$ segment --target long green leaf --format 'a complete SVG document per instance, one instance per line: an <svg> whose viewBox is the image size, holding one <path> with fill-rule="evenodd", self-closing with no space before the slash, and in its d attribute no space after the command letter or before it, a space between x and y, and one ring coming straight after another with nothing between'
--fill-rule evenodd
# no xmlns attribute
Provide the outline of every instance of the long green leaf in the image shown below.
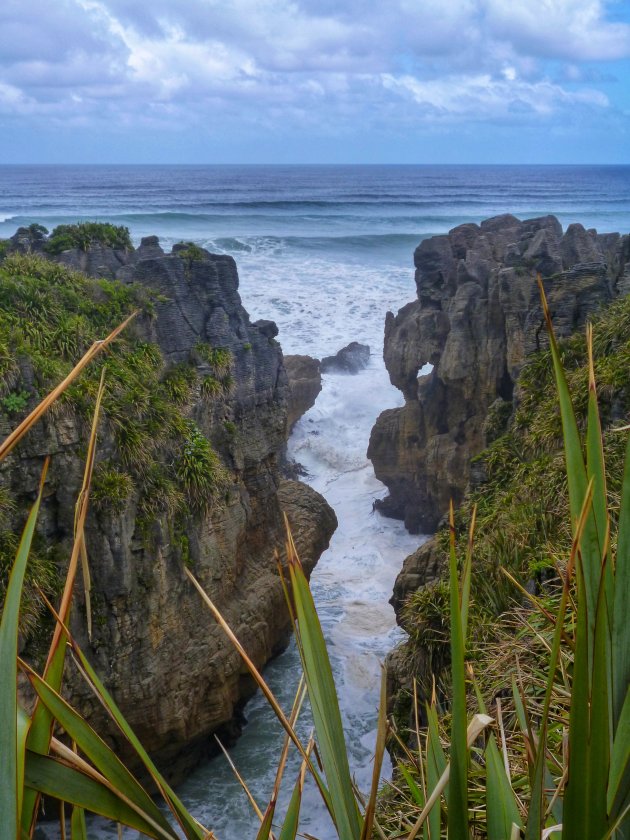
<svg viewBox="0 0 630 840"><path fill-rule="evenodd" d="M28 676L35 691L54 717L82 751L110 783L122 792L174 838L178 837L151 798L115 754L77 712L72 709L67 702L34 672L28 668Z"/></svg>
<svg viewBox="0 0 630 840"><path fill-rule="evenodd" d="M272 800L268 805L261 824L256 836L256 840L268 840L271 832L275 807L275 802Z"/></svg>
<svg viewBox="0 0 630 840"><path fill-rule="evenodd" d="M493 734L490 734L486 748L486 803L488 840L503 840L510 835L512 825L516 824L522 829L522 822L512 787L506 773L501 756Z"/></svg>
<svg viewBox="0 0 630 840"><path fill-rule="evenodd" d="M425 803L425 798L421 790L409 770L405 765L399 764L396 769L396 772L401 774L405 780L411 796L416 805L417 805L422 809Z"/></svg>
<svg viewBox="0 0 630 840"><path fill-rule="evenodd" d="M88 840L84 809L76 806L72 809L71 822L71 840Z"/></svg>
<svg viewBox="0 0 630 840"><path fill-rule="evenodd" d="M589 710L590 696L589 663L589 635L586 603L584 597L578 597L576 631L576 645L574 661L569 727L569 761L568 774L563 803L563 825L566 837L577 837L587 824L588 813L589 780L588 776L589 760L589 733L590 729ZM578 579L583 577L582 564L578 557L577 570ZM582 585L578 590L585 591Z"/></svg>
<svg viewBox="0 0 630 840"><path fill-rule="evenodd" d="M279 836L279 840L295 840L299 826L299 820L302 796L307 768L307 761L305 757L301 764L299 773L295 783L291 798ZM314 740L311 736L307 749L307 757L311 755L312 750L314 747Z"/></svg>
<svg viewBox="0 0 630 840"><path fill-rule="evenodd" d="M627 694L627 688L630 683L630 613L630 436L629 434L626 450L620 507L617 543L616 563L614 571L615 579L615 591L614 595L611 644L613 669L613 711L615 726L619 723Z"/></svg>
<svg viewBox="0 0 630 840"><path fill-rule="evenodd" d="M462 840L469 835L468 818L468 752L466 742L467 720L465 671L465 641L464 641L455 549L455 531L453 506L451 501L450 510L450 543L449 564L450 586L450 618L452 701L450 756L451 768L449 786L448 821L448 836L450 840Z"/></svg>
<svg viewBox="0 0 630 840"><path fill-rule="evenodd" d="M428 731L427 736L427 796L435 789L447 766L447 759L440 741L437 712L434 704L427 708ZM429 840L439 840L441 828L441 809L439 800L430 811L427 822ZM449 790L447 785L443 793L448 804Z"/></svg>
<svg viewBox="0 0 630 840"><path fill-rule="evenodd" d="M25 756L27 736L31 723L31 719L19 704L17 710L17 786L18 806L17 810L18 816L21 812L24 790L24 774Z"/></svg>
<svg viewBox="0 0 630 840"><path fill-rule="evenodd" d="M70 803L138 830L156 840L163 840L164 833L155 829L151 824L134 810L131 806L100 782L55 758L28 751L27 754L25 780L27 786L39 792Z"/></svg>
<svg viewBox="0 0 630 840"><path fill-rule="evenodd" d="M476 522L477 510L477 506L475 505L472 512L464 566L462 573L461 600L461 615L462 635L465 643L467 638L468 622L468 616L472 575L472 564L473 542Z"/></svg>
<svg viewBox="0 0 630 840"><path fill-rule="evenodd" d="M18 759L17 655L20 602L26 567L38 516L48 464L46 461L43 471L37 498L29 515L20 543L7 587L0 625L0 702L0 781L0 811L4 835L9 840L19 837L21 793L19 789L22 761Z"/></svg>
<svg viewBox="0 0 630 840"><path fill-rule="evenodd" d="M361 821L353 790L341 717L333 676L322 630L307 580L291 541L289 539L289 569L297 621L297 639L309 695L320 755L322 759L332 806L333 817L340 840L359 840L361 833Z"/></svg>
<svg viewBox="0 0 630 840"><path fill-rule="evenodd" d="M278 840L295 840L299 825L299 819L302 796L302 788L299 776L295 783L279 836Z"/></svg>
<svg viewBox="0 0 630 840"><path fill-rule="evenodd" d="M590 703L589 760L589 836L603 836L608 828L607 811L607 794L610 760L610 745L612 737L609 709L609 629L606 590L607 563L605 559L602 571L596 617Z"/></svg>
<svg viewBox="0 0 630 840"><path fill-rule="evenodd" d="M74 639L70 635L70 642L86 681L113 720L135 750L186 834L187 840L205 840L208 834L190 814L159 771L156 766L127 722L122 713Z"/></svg>
<svg viewBox="0 0 630 840"><path fill-rule="evenodd" d="M490 733L488 737L485 754L486 766L486 812L488 840L504 840L510 836L514 824L523 827L514 792L507 774L494 734ZM486 715L487 711L481 691L475 679L473 683L480 711Z"/></svg>
<svg viewBox="0 0 630 840"><path fill-rule="evenodd" d="M621 813L629 794L627 782L628 770L630 766L630 686L628 686L624 703L617 727L611 755L609 781L607 799L608 813Z"/></svg>
<svg viewBox="0 0 630 840"><path fill-rule="evenodd" d="M606 479L602 433L597 398L597 394L594 367L591 324L587 329L587 342L589 365L589 383L588 414L586 440L587 466L587 481L592 481L593 486L592 495L592 505L600 562L606 549L608 536L608 521ZM598 585L600 568L596 567L593 571L598 578L594 585ZM607 587L607 597L612 596L612 590ZM611 579L610 574L606 576Z"/></svg>
<svg viewBox="0 0 630 840"><path fill-rule="evenodd" d="M587 490L588 480L583 455L581 441L570 394L551 320L542 282L538 277L542 303L548 331L561 416L569 494L571 518L575 532ZM586 611L591 643L594 626L601 562L601 552L594 516L590 516L585 524L581 547L584 566L583 584L586 601ZM582 595L578 589L578 599Z"/></svg>

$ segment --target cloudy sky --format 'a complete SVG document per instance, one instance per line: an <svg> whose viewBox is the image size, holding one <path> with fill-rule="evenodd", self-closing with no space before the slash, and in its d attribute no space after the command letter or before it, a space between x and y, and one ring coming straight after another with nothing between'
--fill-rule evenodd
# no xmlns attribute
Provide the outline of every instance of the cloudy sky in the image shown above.
<svg viewBox="0 0 630 840"><path fill-rule="evenodd" d="M39 162L564 162L630 163L630 0L271 0L2 0L0 7L0 163Z"/></svg>

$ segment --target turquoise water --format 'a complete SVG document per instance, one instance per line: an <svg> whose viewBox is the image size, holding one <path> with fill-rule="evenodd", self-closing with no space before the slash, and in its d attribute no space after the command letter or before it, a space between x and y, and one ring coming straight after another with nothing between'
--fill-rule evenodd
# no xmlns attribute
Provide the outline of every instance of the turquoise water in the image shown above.
<svg viewBox="0 0 630 840"><path fill-rule="evenodd" d="M0 167L0 237L10 236L18 225L39 222L48 226L90 218L127 225L136 243L143 235L158 234L165 247L183 239L235 257L239 269L241 297L252 318L272 318L278 323L284 351L327 356L354 339L372 346L369 368L355 377L328 373L315 407L296 425L289 452L308 468L308 480L335 508L340 526L312 576L313 589L331 651L352 764L360 788L368 788L373 747L380 662L400 637L388 599L404 557L418 546L418 538L407 535L400 523L382 518L372 510L373 501L385 493L365 456L371 426L381 410L401 404L401 394L390 385L382 360L383 317L414 298L413 250L423 237L507 211L524 218L554 212L564 225L577 221L601 231L630 231L630 167L345 166L81 167ZM198 769L180 789L191 810L223 840L244 840L255 835L256 819L224 759L219 758ZM246 706L247 727L231 755L263 809L270 792L283 734L259 696ZM290 706L299 663L293 646L267 668L267 676L286 709ZM302 829L326 840L333 835L314 790L307 788ZM116 828L94 822L89 836L115 838ZM286 803L297 762L292 759L280 808ZM306 734L310 726L307 712L301 725Z"/></svg>

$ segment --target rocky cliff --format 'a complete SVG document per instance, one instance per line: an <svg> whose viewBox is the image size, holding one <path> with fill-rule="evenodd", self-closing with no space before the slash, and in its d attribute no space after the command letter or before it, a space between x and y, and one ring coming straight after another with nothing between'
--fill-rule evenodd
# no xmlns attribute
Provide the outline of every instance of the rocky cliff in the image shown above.
<svg viewBox="0 0 630 840"><path fill-rule="evenodd" d="M289 433L297 421L314 405L317 398L322 389L322 381L319 360L306 355L287 355L284 359L290 389L287 423L287 429Z"/></svg>
<svg viewBox="0 0 630 840"><path fill-rule="evenodd" d="M112 300L135 303L124 295L149 295L150 301L111 360L87 535L92 581L93 636L88 642L81 592L73 618L74 630L143 743L177 779L212 748L211 734L222 728L234 732L235 711L253 689L242 663L181 571L188 564L223 613L258 666L280 651L288 639L289 621L273 553L284 545L282 510L287 513L306 567L311 570L336 527L335 515L322 497L298 482L281 482L278 462L286 437L288 386L275 324L265 321L251 323L238 295L238 275L233 259L181 245L166 255L154 237L145 239L137 250L116 251L100 246L62 253L56 260L110 281L88 281L70 272L56 276L27 257L7 258L0 271L8 289L20 272L36 274L41 301L45 282L60 283L58 298L68 299L76 310L59 313L64 345L50 330L41 355L24 342L13 348L15 363L3 381L2 393L15 396L0 416L1 434L14 425L23 398L35 404L48 359L66 366L68 335L91 341L86 324L100 323ZM0 489L11 504L3 512L25 510L35 491L44 454L52 454L52 461L39 528L40 555L61 574L69 553L94 383L92 378L46 418L0 469ZM72 672L66 688L71 700L102 729L102 714ZM18 286L12 312L29 319L22 286ZM28 232L21 231L14 239L14 250L28 250ZM36 656L37 632L25 644ZM122 754L126 747L109 733ZM34 330L49 328L38 321Z"/></svg>
<svg viewBox="0 0 630 840"><path fill-rule="evenodd" d="M381 413L373 429L368 452L378 478L385 483L390 494L380 505L384 513L404 520L410 531L433 531L452 500L459 504L470 480L471 459L501 431L511 412L514 390L524 358L546 342L536 276L543 276L557 334L569 335L603 304L630 290L630 236L598 233L573 223L565 232L554 216L522 221L508 214L477 224L464 224L444 235L425 239L415 251L417 299L386 318L384 357L392 383L404 393L405 406ZM420 374L425 365L432 365L431 373Z"/></svg>

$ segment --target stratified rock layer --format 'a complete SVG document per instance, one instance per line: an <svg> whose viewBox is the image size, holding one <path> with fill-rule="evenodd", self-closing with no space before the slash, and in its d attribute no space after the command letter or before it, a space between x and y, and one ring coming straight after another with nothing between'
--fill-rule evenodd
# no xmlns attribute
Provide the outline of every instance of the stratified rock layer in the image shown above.
<svg viewBox="0 0 630 840"><path fill-rule="evenodd" d="M287 421L287 432L291 431L296 422L313 406L322 388L320 361L307 355L285 355L284 362L289 384L289 397Z"/></svg>
<svg viewBox="0 0 630 840"><path fill-rule="evenodd" d="M139 738L174 778L180 778L215 745L210 735L223 727L234 734L234 713L254 688L241 660L183 572L182 563L188 565L259 667L282 649L288 639L290 622L276 565L275 550L284 551L284 510L294 529L296 541L308 571L313 567L337 526L333 510L317 492L296 482L282 482L277 461L285 446L288 387L276 326L271 322L251 323L240 301L236 266L232 257L207 254L193 259L163 252L156 238L151 236L135 251L116 252L103 248L61 254L57 261L126 283L142 283L159 292L155 318L144 318L134 326L142 338L158 345L166 365L192 361L199 342L230 351L233 387L209 401L196 389L184 411L212 443L226 470L227 485L205 514L189 515L182 525L163 515L146 528L138 519L138 494L134 491L122 513L105 513L92 508L86 528L92 580L93 637L88 641L81 592L77 589L73 630ZM81 484L87 429L69 412L55 412L37 425L24 445L3 464L0 481L25 508L36 491L43 455L51 453L52 460L40 522L40 537L44 545L60 545L60 556L68 557L73 529L74 507ZM107 724L101 709L75 673L69 673L66 691L71 702L107 736L120 754L127 754L127 745ZM117 458L113 441L104 431L99 438L98 458ZM206 373L203 360L196 359L200 381Z"/></svg>
<svg viewBox="0 0 630 840"><path fill-rule="evenodd" d="M380 505L384 513L404 520L410 532L434 530L452 500L458 505L469 483L472 458L484 448L509 417L517 377L526 356L547 343L536 276L542 274L557 335L566 336L583 324L589 315L611 299L630 290L630 236L598 233L573 223L565 233L554 216L522 221L508 214L477 224L464 224L443 235L424 240L415 251L417 299L386 318L384 356L391 381L405 396L404 407L383 412L373 428L368 453L378 478L386 484L390 494ZM418 376L426 364L433 365L430 373Z"/></svg>

